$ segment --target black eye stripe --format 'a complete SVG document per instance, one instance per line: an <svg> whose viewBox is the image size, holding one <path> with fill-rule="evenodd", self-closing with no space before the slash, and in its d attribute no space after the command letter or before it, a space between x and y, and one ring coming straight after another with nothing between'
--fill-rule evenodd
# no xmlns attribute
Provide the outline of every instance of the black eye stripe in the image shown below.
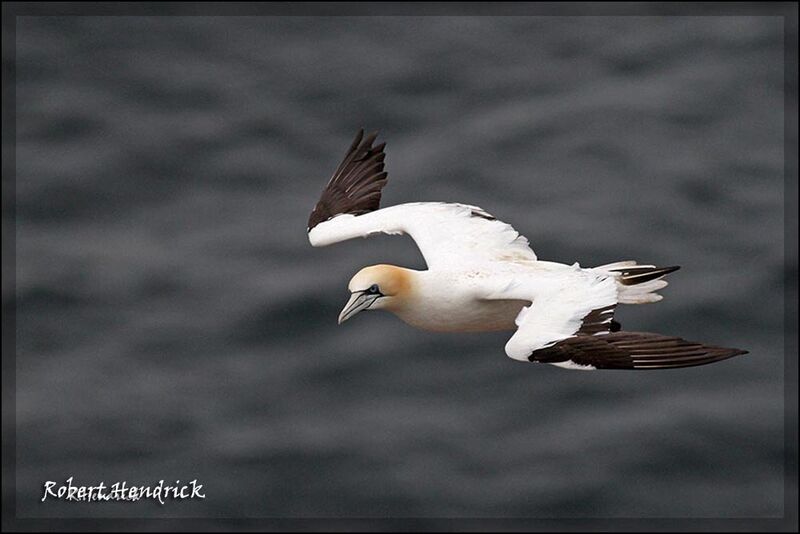
<svg viewBox="0 0 800 534"><path fill-rule="evenodd" d="M380 290L377 284L374 284L368 288L368 289L364 291L368 294L379 294Z"/></svg>

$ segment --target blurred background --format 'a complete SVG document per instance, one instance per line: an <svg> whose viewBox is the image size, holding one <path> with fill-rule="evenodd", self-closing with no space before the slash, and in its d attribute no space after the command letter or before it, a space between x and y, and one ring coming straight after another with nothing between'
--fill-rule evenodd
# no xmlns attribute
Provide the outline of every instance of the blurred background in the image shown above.
<svg viewBox="0 0 800 534"><path fill-rule="evenodd" d="M16 320L17 513L22 517L763 517L783 514L783 19L778 17L69 17L20 17L16 27ZM502 349L510 333L451 335L415 331L389 314L370 313L337 327L349 278L364 265L384 262L424 269L422 258L408 237L376 237L313 250L306 239L306 220L320 192L359 128L377 129L388 144L384 205L427 199L477 204L525 234L541 259L591 266L628 258L659 265L681 264L659 304L618 309L622 327L750 350L749 355L709 366L661 372L577 372L509 360ZM72 477L77 485L121 481L141 485L197 479L207 492L204 501L80 504L41 500L43 481ZM14 289L4 285L4 307L13 305Z"/></svg>

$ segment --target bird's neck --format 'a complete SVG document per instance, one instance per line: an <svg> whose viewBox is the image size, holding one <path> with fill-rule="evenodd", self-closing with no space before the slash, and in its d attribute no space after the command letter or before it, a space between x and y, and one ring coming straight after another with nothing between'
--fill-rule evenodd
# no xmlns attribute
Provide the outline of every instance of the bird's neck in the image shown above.
<svg viewBox="0 0 800 534"><path fill-rule="evenodd" d="M385 265L384 268L391 273L388 277L391 281L388 285L389 294L391 298L387 299L384 309L394 312L398 312L413 306L418 299L425 277L426 271L422 271L391 265Z"/></svg>

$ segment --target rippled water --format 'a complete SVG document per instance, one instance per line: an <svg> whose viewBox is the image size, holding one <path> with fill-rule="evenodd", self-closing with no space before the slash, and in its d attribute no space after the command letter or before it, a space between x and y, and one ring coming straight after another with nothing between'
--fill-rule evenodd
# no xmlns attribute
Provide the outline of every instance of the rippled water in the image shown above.
<svg viewBox="0 0 800 534"><path fill-rule="evenodd" d="M26 17L17 22L17 509L20 516L475 517L780 517L783 509L783 26L780 17L668 17ZM338 328L336 319L350 276L362 266L383 261L422 269L423 261L409 238L378 237L312 250L306 239L307 214L359 126L378 130L388 143L386 205L415 200L448 200L477 204L525 233L540 258L589 266L624 259L681 266L660 304L619 310L624 327L751 350L749 355L711 366L664 372L576 372L512 361L502 352L508 333L445 335L415 331L390 315L369 312ZM199 479L208 498L165 505L40 503L43 482L71 477L78 483Z"/></svg>

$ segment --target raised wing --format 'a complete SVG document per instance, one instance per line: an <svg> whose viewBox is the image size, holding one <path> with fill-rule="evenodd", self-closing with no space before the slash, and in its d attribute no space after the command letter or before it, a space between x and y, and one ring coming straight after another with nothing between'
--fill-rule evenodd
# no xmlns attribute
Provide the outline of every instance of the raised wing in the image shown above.
<svg viewBox="0 0 800 534"><path fill-rule="evenodd" d="M612 319L617 301L617 291L614 277L591 270L574 267L530 276L530 281L521 275L505 289L490 297L532 301L531 306L523 308L516 320L518 329L506 345L507 356L518 360L546 363L572 369L661 369L686 367L706 364L747 353L743 350L709 346L659 334L636 332L621 332L619 323Z"/></svg>
<svg viewBox="0 0 800 534"><path fill-rule="evenodd" d="M373 211L378 209L382 190L386 183L387 174L384 170L385 142L373 147L372 145L378 135L376 131L364 138L363 128L357 134L347 153L327 184L320 199L309 216L308 227L309 232L319 224L338 214L351 214L356 215Z"/></svg>
<svg viewBox="0 0 800 534"><path fill-rule="evenodd" d="M404 204L378 210L382 187L386 184L386 174L383 170L383 143L373 148L375 133L363 139L360 131L349 151L326 187L309 220L309 240L313 246L323 246L346 240L378 233L410 235L417 244L429 268L442 268L489 261L536 261L536 256L529 246L528 241L509 225L498 220L477 206L437 202Z"/></svg>

